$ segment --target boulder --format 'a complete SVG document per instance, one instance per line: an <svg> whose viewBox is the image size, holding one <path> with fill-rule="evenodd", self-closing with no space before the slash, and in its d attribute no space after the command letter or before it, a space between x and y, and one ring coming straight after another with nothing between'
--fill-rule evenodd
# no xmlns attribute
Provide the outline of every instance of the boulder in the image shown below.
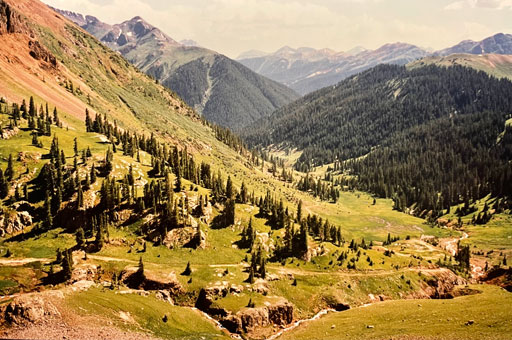
<svg viewBox="0 0 512 340"><path fill-rule="evenodd" d="M251 308L245 309L237 313L237 316L241 321L244 332L252 332L255 328L268 326L270 324L269 311L267 307L262 307L260 308Z"/></svg>
<svg viewBox="0 0 512 340"><path fill-rule="evenodd" d="M8 234L12 234L23 231L26 228L32 224L32 216L26 211L16 212L18 211L5 209L2 211L0 211L0 238Z"/></svg>
<svg viewBox="0 0 512 340"><path fill-rule="evenodd" d="M71 279L71 283L73 283L81 281L94 281L96 278L98 273L98 269L96 265L92 264L81 264L74 267L72 273Z"/></svg>
<svg viewBox="0 0 512 340"><path fill-rule="evenodd" d="M285 326L293 322L293 314L294 308L292 304L288 302L285 302L274 305L267 306L269 318L270 323L281 326Z"/></svg>
<svg viewBox="0 0 512 340"><path fill-rule="evenodd" d="M242 323L241 319L237 316L233 315L228 315L228 316L221 320L220 322L222 326L226 328L229 332L234 333L242 333L243 330Z"/></svg>
<svg viewBox="0 0 512 340"><path fill-rule="evenodd" d="M197 249L202 249L206 248L206 234L202 231L198 232L196 228L190 227L183 228L174 229L168 232L162 241L162 244L171 249L187 247Z"/></svg>
<svg viewBox="0 0 512 340"><path fill-rule="evenodd" d="M251 332L258 328L270 325L285 326L293 322L293 316L294 308L292 304L286 301L275 304L269 304L265 307L253 308L247 308L240 311L235 315L241 320L243 332Z"/></svg>
<svg viewBox="0 0 512 340"><path fill-rule="evenodd" d="M7 127L8 128L4 128L0 129L0 138L6 140L11 138L18 134L20 130L16 127L11 128Z"/></svg>
<svg viewBox="0 0 512 340"><path fill-rule="evenodd" d="M16 298L5 307L4 313L4 320L11 324L20 325L31 323L42 323L49 318L59 317L60 313L56 307L51 303L40 297L29 295L24 295Z"/></svg>
<svg viewBox="0 0 512 340"><path fill-rule="evenodd" d="M170 292L166 290L159 290L155 295L156 298L163 301L167 302L172 305L174 305L174 302L172 298L171 292Z"/></svg>

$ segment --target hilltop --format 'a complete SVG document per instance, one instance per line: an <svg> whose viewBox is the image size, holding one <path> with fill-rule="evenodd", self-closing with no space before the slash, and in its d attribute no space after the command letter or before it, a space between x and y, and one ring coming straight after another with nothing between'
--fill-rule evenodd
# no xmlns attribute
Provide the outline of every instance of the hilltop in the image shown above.
<svg viewBox="0 0 512 340"><path fill-rule="evenodd" d="M427 57L411 63L406 66L409 68L413 68L422 67L426 65L435 65L447 67L458 65L475 69L481 71L498 78L507 78L512 79L512 55L490 54L477 55L473 54L463 54L453 54L446 56L435 56Z"/></svg>

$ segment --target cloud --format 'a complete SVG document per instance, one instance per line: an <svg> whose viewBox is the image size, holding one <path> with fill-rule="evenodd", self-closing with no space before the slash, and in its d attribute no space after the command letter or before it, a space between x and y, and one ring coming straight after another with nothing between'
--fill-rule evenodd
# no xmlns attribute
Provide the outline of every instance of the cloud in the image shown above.
<svg viewBox="0 0 512 340"><path fill-rule="evenodd" d="M462 1L457 1L450 4L445 7L445 10L459 10L467 8L471 8L494 9L498 10L507 9L512 9L512 0L460 0Z"/></svg>

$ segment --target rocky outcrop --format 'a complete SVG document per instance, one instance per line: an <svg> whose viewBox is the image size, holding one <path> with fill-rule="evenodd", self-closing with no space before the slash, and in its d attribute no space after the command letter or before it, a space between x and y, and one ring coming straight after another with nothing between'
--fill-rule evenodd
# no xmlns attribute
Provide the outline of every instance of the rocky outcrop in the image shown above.
<svg viewBox="0 0 512 340"><path fill-rule="evenodd" d="M50 302L45 299L31 295L24 295L16 298L11 302L2 310L3 318L7 323L17 325L22 325L30 323L42 323L50 318L60 317L60 313L56 307Z"/></svg>
<svg viewBox="0 0 512 340"><path fill-rule="evenodd" d="M241 325L244 332L251 332L260 327L265 327L270 325L283 326L289 325L293 320L293 313L294 309L293 305L286 301L275 304L269 304L265 307L253 308L248 308L238 312L235 316L241 320Z"/></svg>
<svg viewBox="0 0 512 340"><path fill-rule="evenodd" d="M0 35L5 34L19 33L23 33L26 29L26 27L21 17L17 12L13 10L11 6L4 1L0 0Z"/></svg>
<svg viewBox="0 0 512 340"><path fill-rule="evenodd" d="M512 269L510 266L508 269L500 267L493 267L480 279L487 284L492 284L497 285L505 289L510 292L512 292Z"/></svg>
<svg viewBox="0 0 512 340"><path fill-rule="evenodd" d="M183 288L177 279L174 273L170 273L166 278L154 277L150 272L145 271L143 276L136 267L130 267L124 269L121 275L120 281L127 285L129 288L150 291L166 291L173 296L176 296L184 292Z"/></svg>
<svg viewBox="0 0 512 340"><path fill-rule="evenodd" d="M169 303L169 304L174 305L174 302L172 298L171 292L166 290L159 290L155 295L156 298L162 301Z"/></svg>
<svg viewBox="0 0 512 340"><path fill-rule="evenodd" d="M184 228L179 228L169 231L163 240L162 244L171 249L187 247L197 249L204 249L206 246L206 236L204 232L191 227L186 227Z"/></svg>
<svg viewBox="0 0 512 340"><path fill-rule="evenodd" d="M52 54L44 47L37 41L31 41L33 40L29 41L29 47L30 51L29 53L34 59L46 62L47 63L54 68L57 68L57 61L54 55Z"/></svg>
<svg viewBox="0 0 512 340"><path fill-rule="evenodd" d="M468 282L464 279L458 276L450 270L445 268L439 268L437 270L421 274L425 276L420 289L406 296L406 298L421 299L427 299L431 298L435 299L454 298L452 293L457 286L466 285Z"/></svg>
<svg viewBox="0 0 512 340"><path fill-rule="evenodd" d="M92 264L81 264L74 267L71 278L71 283L82 281L94 281L97 277L98 273L98 269L96 265Z"/></svg>
<svg viewBox="0 0 512 340"><path fill-rule="evenodd" d="M252 332L261 327L265 327L270 325L283 326L290 324L293 320L294 306L287 301L283 301L275 304L268 304L264 307L252 308L246 308L235 314L223 308L216 307L213 302L215 296L226 296L230 289L227 285L223 286L217 285L213 287L203 288L200 292L197 300L195 306L202 311L217 319L222 325L232 333Z"/></svg>
<svg viewBox="0 0 512 340"><path fill-rule="evenodd" d="M11 138L18 134L20 130L16 127L11 128L7 127L7 128L0 129L0 138L6 140Z"/></svg>
<svg viewBox="0 0 512 340"><path fill-rule="evenodd" d="M12 234L20 232L32 224L32 216L26 211L21 211L7 210L3 209L5 210L0 210L0 238L8 234Z"/></svg>

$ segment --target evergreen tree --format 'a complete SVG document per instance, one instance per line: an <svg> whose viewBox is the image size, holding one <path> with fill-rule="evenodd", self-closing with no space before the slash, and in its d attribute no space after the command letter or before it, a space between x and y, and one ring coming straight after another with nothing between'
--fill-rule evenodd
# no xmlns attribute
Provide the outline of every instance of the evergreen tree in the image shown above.
<svg viewBox="0 0 512 340"><path fill-rule="evenodd" d="M85 111L86 117L85 121L86 127L86 131L88 132L92 132L92 126L93 124L91 119L89 113L88 109L86 107L86 113Z"/></svg>
<svg viewBox="0 0 512 340"><path fill-rule="evenodd" d="M247 203L247 194L248 196L246 185L245 187L245 182L242 182L242 185L240 191L240 202L244 204Z"/></svg>
<svg viewBox="0 0 512 340"><path fill-rule="evenodd" d="M5 198L8 194L8 184L6 179L2 170L0 168L0 199L1 199Z"/></svg>
<svg viewBox="0 0 512 340"><path fill-rule="evenodd" d="M144 267L143 260L142 256L140 256L139 261L137 273L140 278L144 279L145 277Z"/></svg>
<svg viewBox="0 0 512 340"><path fill-rule="evenodd" d="M60 123L58 115L57 109L55 106L53 113L53 120L56 126L60 126Z"/></svg>
<svg viewBox="0 0 512 340"><path fill-rule="evenodd" d="M181 275L186 276L190 276L192 272L190 262L188 262L186 267L184 271Z"/></svg>
<svg viewBox="0 0 512 340"><path fill-rule="evenodd" d="M62 258L62 277L64 281L67 281L71 279L72 275L73 268L72 255L71 250L64 250L64 254Z"/></svg>
<svg viewBox="0 0 512 340"><path fill-rule="evenodd" d="M82 186L81 184L78 184L77 201L77 209L83 208L84 204L84 200Z"/></svg>
<svg viewBox="0 0 512 340"><path fill-rule="evenodd" d="M12 154L9 154L8 162L7 167L5 171L5 176L8 182L12 181L14 174L13 159Z"/></svg>
<svg viewBox="0 0 512 340"><path fill-rule="evenodd" d="M75 136L74 141L74 145L73 149L74 151L74 155L75 157L78 156L78 148L77 139Z"/></svg>
<svg viewBox="0 0 512 340"><path fill-rule="evenodd" d="M80 227L77 231L75 235L77 246L79 249L83 249L85 245L85 236L84 231L82 227Z"/></svg>
<svg viewBox="0 0 512 340"><path fill-rule="evenodd" d="M302 219L302 201L299 201L297 208L297 223L300 223Z"/></svg>
<svg viewBox="0 0 512 340"><path fill-rule="evenodd" d="M51 200L48 192L47 191L46 197L43 208L43 218L42 222L44 230L49 230L53 225L53 218L51 208Z"/></svg>
<svg viewBox="0 0 512 340"><path fill-rule="evenodd" d="M96 171L94 163L93 163L91 167L90 176L90 180L92 185L93 184L95 183L97 178L96 175Z"/></svg>
<svg viewBox="0 0 512 340"><path fill-rule="evenodd" d="M228 177L226 187L226 196L229 200L230 199L233 197L233 186L230 175Z"/></svg>
<svg viewBox="0 0 512 340"><path fill-rule="evenodd" d="M103 227L101 224L97 226L97 231L95 240L96 246L96 247L98 251L102 249L104 244L104 234Z"/></svg>

